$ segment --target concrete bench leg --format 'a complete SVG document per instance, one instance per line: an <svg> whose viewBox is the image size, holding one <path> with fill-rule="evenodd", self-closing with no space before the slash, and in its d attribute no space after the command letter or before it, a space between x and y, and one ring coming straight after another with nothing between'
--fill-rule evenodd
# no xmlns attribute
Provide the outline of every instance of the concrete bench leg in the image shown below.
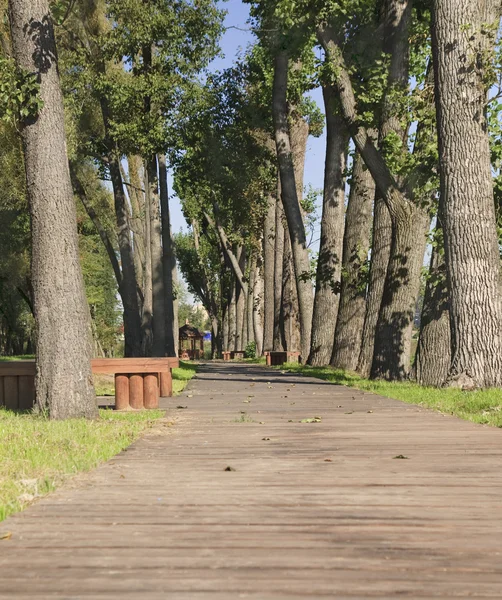
<svg viewBox="0 0 502 600"><path fill-rule="evenodd" d="M171 370L168 371L159 373L160 383L160 397L172 397L172 375Z"/></svg>
<svg viewBox="0 0 502 600"><path fill-rule="evenodd" d="M144 409L144 386L143 375L139 374L133 374L129 376L129 401L131 408L138 409Z"/></svg>
<svg viewBox="0 0 502 600"><path fill-rule="evenodd" d="M159 386L158 377L156 373L149 373L144 375L143 379L144 383L144 408L149 409L154 409L158 408L159 404Z"/></svg>
<svg viewBox="0 0 502 600"><path fill-rule="evenodd" d="M126 374L115 374L115 410L127 410L130 406L130 395L129 376Z"/></svg>

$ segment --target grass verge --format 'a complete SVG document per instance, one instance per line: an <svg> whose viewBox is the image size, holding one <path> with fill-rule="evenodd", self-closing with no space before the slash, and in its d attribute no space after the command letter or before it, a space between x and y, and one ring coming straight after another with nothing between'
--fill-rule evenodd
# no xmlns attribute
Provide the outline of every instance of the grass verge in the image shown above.
<svg viewBox="0 0 502 600"><path fill-rule="evenodd" d="M436 410L442 413L454 415L463 419L479 423L498 427L502 427L502 393L500 389L491 389L468 392L456 389L446 388L427 388L411 382L404 383L366 380L354 374L331 368L319 368L289 363L278 368L291 372L319 378L333 383L345 385L409 403L416 404Z"/></svg>
<svg viewBox="0 0 502 600"><path fill-rule="evenodd" d="M149 411L130 413L115 413L109 410L101 410L99 420L72 419L64 421L51 421L45 418L28 413L22 414L0 409L0 522L9 515L20 510L35 499L53 490L65 480L76 473L88 471L120 452L137 439L146 429L151 428L155 421L163 416L164 411Z"/></svg>

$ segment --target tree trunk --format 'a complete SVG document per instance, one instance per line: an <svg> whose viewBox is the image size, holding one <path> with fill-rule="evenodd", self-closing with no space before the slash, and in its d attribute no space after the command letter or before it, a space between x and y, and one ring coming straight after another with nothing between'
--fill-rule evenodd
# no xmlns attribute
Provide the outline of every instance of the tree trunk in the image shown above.
<svg viewBox="0 0 502 600"><path fill-rule="evenodd" d="M301 334L300 317L298 307L297 289L295 283L294 268L289 231L286 227L284 231L282 291L281 324L284 342L284 349L290 351L301 351Z"/></svg>
<svg viewBox="0 0 502 600"><path fill-rule="evenodd" d="M133 256L137 283L141 290L141 297L139 301L140 313L142 310L142 299L144 292L144 278L145 258L144 254L145 244L145 231L144 214L145 196L141 179L142 162L140 157L135 155L127 158L129 177L129 196L131 204L132 214L130 221L133 235Z"/></svg>
<svg viewBox="0 0 502 600"><path fill-rule="evenodd" d="M344 228L345 172L349 136L342 117L336 113L336 90L331 86L324 85L323 90L327 128L327 141L320 243L316 277L316 285L312 325L312 338L308 363L313 366L324 366L329 365L333 350L334 338L340 295L340 286Z"/></svg>
<svg viewBox="0 0 502 600"><path fill-rule="evenodd" d="M246 288L246 294L240 286L236 289L236 335L234 343L235 344L234 351L243 351L243 344L242 337L245 313L246 299L248 290ZM244 249L242 246L238 248L237 255L240 269L244 274L245 268L244 264L245 262L245 254Z"/></svg>
<svg viewBox="0 0 502 600"><path fill-rule="evenodd" d="M392 237L392 226L390 216L384 200L377 194L375 201L373 220L373 237L371 249L370 277L366 302L366 311L362 335L361 350L358 361L357 371L364 379L369 377L373 360L375 339L377 325L391 249Z"/></svg>
<svg viewBox="0 0 502 600"><path fill-rule="evenodd" d="M465 388L502 386L502 289L499 252L494 205L489 143L485 113L487 93L485 82L489 52L494 48L496 28L490 33L486 24L498 23L500 16L500 1L473 2L466 0L434 0L432 31L441 179L440 212L444 235L446 269L450 298L450 316L452 339L452 361L449 377L449 384Z"/></svg>
<svg viewBox="0 0 502 600"><path fill-rule="evenodd" d="M282 351L285 346L283 322L282 321L282 301L283 277L284 243L284 235L283 212L280 189L280 184L278 184L278 194L275 209L275 244L274 267L274 326L273 351Z"/></svg>
<svg viewBox="0 0 502 600"><path fill-rule="evenodd" d="M310 346L313 304L313 298L310 274L310 261L306 241L305 230L295 182L295 173L292 155L290 135L288 123L287 89L288 75L288 57L286 51L279 51L275 57L273 95L273 109L274 129L282 192L282 198L290 235L295 277L299 304L301 335L301 350L304 360L308 355Z"/></svg>
<svg viewBox="0 0 502 600"><path fill-rule="evenodd" d="M438 246L440 240L436 239L436 245L433 247L421 318L421 324L415 363L415 373L417 382L421 385L428 386L441 387L447 379L451 363L451 340L449 316L449 296L446 279L444 256L442 248Z"/></svg>
<svg viewBox="0 0 502 600"><path fill-rule="evenodd" d="M232 277L232 285L230 302L229 309L229 335L228 346L229 350L235 350L236 333L237 307L237 288L238 284L235 277Z"/></svg>
<svg viewBox="0 0 502 600"><path fill-rule="evenodd" d="M274 294L274 273L275 251L275 232L276 210L276 200L271 194L267 199L267 211L264 223L263 250L264 262L264 336L263 347L264 351L269 351L273 350L274 340L274 309L275 305Z"/></svg>
<svg viewBox="0 0 502 600"><path fill-rule="evenodd" d="M40 97L44 104L38 115L24 122L21 130L24 153L32 236L32 277L34 308L37 330L36 353L36 402L40 410L49 412L50 418L59 419L83 417L94 418L98 416L90 362L92 354L91 320L79 260L76 207L72 191L66 148L63 101L59 79L53 25L47 0L8 0L14 57L19 68L36 74L40 85Z"/></svg>
<svg viewBox="0 0 502 600"><path fill-rule="evenodd" d="M144 287L144 295L142 319L141 323L142 337L142 352L143 356L151 356L153 348L153 320L152 316L153 310L152 262L151 257L151 216L150 212L152 203L150 198L151 192L149 177L149 169L145 168L145 188L146 192L145 205L145 265L144 276L145 280Z"/></svg>
<svg viewBox="0 0 502 600"><path fill-rule="evenodd" d="M255 261L255 267L253 270L253 313L254 335L257 355L260 356L263 352L263 335L262 312L263 282L259 260Z"/></svg>
<svg viewBox="0 0 502 600"><path fill-rule="evenodd" d="M248 339L248 343L256 342L255 338L254 327L254 291L251 285L254 285L255 277L254 272L256 268L256 259L253 255L250 262L249 275L250 280L248 293L247 300L247 308L246 312L247 322Z"/></svg>
<svg viewBox="0 0 502 600"><path fill-rule="evenodd" d="M402 380L408 378L410 369L412 331L416 304L420 286L420 275L423 263L426 241L426 234L429 228L430 218L419 208L415 208L409 205L409 211L403 213L395 222L391 250L377 326L371 375L372 378L383 378L389 380Z"/></svg>
<svg viewBox="0 0 502 600"><path fill-rule="evenodd" d="M356 371L361 348L366 309L366 295L367 281L365 269L368 259L370 244L373 200L375 195L375 183L369 171L365 166L360 154L356 152L352 172L352 178L349 199L346 212L343 248L342 279L339 308L336 326L334 348L331 363L333 367L351 371ZM368 371L371 364L372 356L368 366Z"/></svg>
<svg viewBox="0 0 502 600"><path fill-rule="evenodd" d="M166 355L172 357L176 356L178 352L178 338L179 334L178 313L178 301L176 297L176 287L178 283L178 278L174 245L171 231L169 202L167 180L167 172L166 157L163 155L159 155L159 179L162 225L162 242L164 286L166 317Z"/></svg>
<svg viewBox="0 0 502 600"><path fill-rule="evenodd" d="M151 259L152 287L153 331L153 356L161 357L166 355L166 319L163 262L163 252L161 243L162 235L159 190L159 180L157 166L157 156L153 155L148 161L147 167L149 172L150 220L150 239Z"/></svg>

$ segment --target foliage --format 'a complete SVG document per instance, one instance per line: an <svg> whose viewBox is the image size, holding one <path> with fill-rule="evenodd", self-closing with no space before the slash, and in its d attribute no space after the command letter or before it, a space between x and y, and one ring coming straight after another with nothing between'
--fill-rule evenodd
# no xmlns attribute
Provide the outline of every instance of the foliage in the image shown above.
<svg viewBox="0 0 502 600"><path fill-rule="evenodd" d="M257 350L255 341L253 341L248 343L244 351L244 357L249 359L253 359L256 358L256 350Z"/></svg>

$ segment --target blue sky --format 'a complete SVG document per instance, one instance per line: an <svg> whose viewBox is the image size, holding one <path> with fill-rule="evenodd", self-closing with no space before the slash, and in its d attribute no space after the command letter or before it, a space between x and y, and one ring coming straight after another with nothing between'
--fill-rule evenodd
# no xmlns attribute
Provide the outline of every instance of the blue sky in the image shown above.
<svg viewBox="0 0 502 600"><path fill-rule="evenodd" d="M227 12L224 26L228 28L222 37L220 44L222 51L222 56L214 60L210 66L211 71L221 70L231 66L237 57L245 51L246 47L254 41L254 35L249 31L241 31L250 29L247 23L249 15L249 7L240 0L229 0L222 2L222 6ZM305 186L311 185L315 188L322 189L323 185L325 148L325 136L323 135L319 138L309 138L306 159L304 181ZM181 229L186 229L186 223L181 211L179 200L175 196L171 195L170 203L173 232L177 232ZM322 95L320 90L316 90L311 95L322 109ZM170 181L170 189L172 195L172 181ZM241 29L231 29L236 26Z"/></svg>

